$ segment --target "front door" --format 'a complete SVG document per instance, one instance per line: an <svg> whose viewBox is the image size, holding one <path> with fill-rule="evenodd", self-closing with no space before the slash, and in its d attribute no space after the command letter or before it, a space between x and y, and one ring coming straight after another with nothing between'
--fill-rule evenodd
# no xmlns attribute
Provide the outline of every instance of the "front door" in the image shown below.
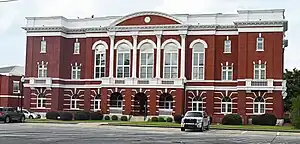
<svg viewBox="0 0 300 144"><path fill-rule="evenodd" d="M146 116L147 112L147 96L143 93L138 93L137 95L136 93L134 100L134 104L133 115L138 116Z"/></svg>

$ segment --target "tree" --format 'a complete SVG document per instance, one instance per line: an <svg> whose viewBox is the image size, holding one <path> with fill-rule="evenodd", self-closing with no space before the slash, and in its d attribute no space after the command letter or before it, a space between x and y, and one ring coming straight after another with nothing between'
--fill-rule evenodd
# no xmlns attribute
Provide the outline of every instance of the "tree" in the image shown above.
<svg viewBox="0 0 300 144"><path fill-rule="evenodd" d="M295 128L300 129L300 95L294 98L292 98L292 108L291 108L292 110L291 115L292 115L291 119L292 117L292 123Z"/></svg>
<svg viewBox="0 0 300 144"><path fill-rule="evenodd" d="M285 99L284 100L284 111L291 111L293 98L295 98L300 97L300 70L299 70L295 68L291 71L287 70L285 70L284 76L283 76L286 81L287 90L286 91L287 95Z"/></svg>

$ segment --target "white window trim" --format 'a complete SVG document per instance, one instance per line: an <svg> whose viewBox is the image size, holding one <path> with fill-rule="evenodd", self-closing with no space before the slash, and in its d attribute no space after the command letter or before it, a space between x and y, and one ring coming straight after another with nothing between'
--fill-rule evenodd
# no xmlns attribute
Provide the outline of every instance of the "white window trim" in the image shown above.
<svg viewBox="0 0 300 144"><path fill-rule="evenodd" d="M38 76L36 77L42 78L48 77L48 68L47 70L48 66L47 68L48 62L46 62L42 61L41 64L38 62L37 61L38 70L38 74L37 72ZM42 76L40 77L40 69L42 72ZM39 67L42 66L41 68Z"/></svg>
<svg viewBox="0 0 300 144"><path fill-rule="evenodd" d="M94 107L94 111L101 110L101 97L100 99L96 99L96 97L94 97ZM98 103L98 107L97 109L95 104Z"/></svg>
<svg viewBox="0 0 300 144"><path fill-rule="evenodd" d="M149 53L153 54L153 64L151 65L145 65L146 69L147 69L147 68L152 66L152 76L150 78L144 78L147 79L154 78L154 73L155 69L154 65L155 61L154 49L156 45L155 44L152 40L150 40L146 39L146 40L141 41L138 46L138 49L140 49L139 60L139 78L141 78L141 73L142 69L141 58L142 58L141 56L142 54L146 54L148 55ZM152 47L151 52L141 52L141 48L143 45L144 44L145 44L148 43L152 45ZM146 64L148 61L148 59L146 59ZM146 70L147 71L146 76L147 77L148 71Z"/></svg>
<svg viewBox="0 0 300 144"><path fill-rule="evenodd" d="M75 99L74 100L73 95L70 100L70 109L73 110L77 110L81 109L77 107L77 102L78 104L79 99ZM75 107L76 108L72 108L72 105L74 101Z"/></svg>
<svg viewBox="0 0 300 144"><path fill-rule="evenodd" d="M166 53L177 54L177 66L176 64L177 72L176 70L177 77L175 78L179 78L179 74L178 72L180 68L179 67L179 54L178 49L180 48L180 44L179 46L176 42L170 41L168 43L164 43L164 45L163 45L164 47L162 47L164 50L163 63L163 78L168 79L173 79L172 76L172 71L170 68L171 73L170 72L170 77L168 78L165 77L165 67L166 67L165 63L166 57L165 58L166 54ZM165 45L166 46L168 44L171 43L175 44L178 48L176 51L177 52L169 52L165 50ZM174 66L175 68L175 65L170 65L167 67L171 67L169 68L173 67Z"/></svg>
<svg viewBox="0 0 300 144"><path fill-rule="evenodd" d="M119 53L124 53L122 54L128 53L129 55L129 66L128 64L129 70L129 77L131 77L130 75L132 66L130 65L132 64L130 64L132 60L131 57L131 50L133 47L133 45L127 40L124 39L120 40L116 43L115 48L117 52L116 53L116 70L115 72L116 78L119 78L118 75L118 67L120 67L118 66L123 67L123 72L122 77L119 77L122 78L128 78L123 76L125 75L124 71L124 66L128 67L127 66L127 65L118 65L118 57ZM123 44L123 43L127 44L129 46L129 50L125 52L126 51L119 52L119 48L118 50L119 45Z"/></svg>
<svg viewBox="0 0 300 144"><path fill-rule="evenodd" d="M233 68L233 62L230 66L227 61L225 66L224 66L222 62L221 65L221 79L222 81L232 81L233 79L233 75L234 77L233 71L234 73ZM225 70L226 73L226 79L224 80L223 77L224 76L223 73ZM229 73L231 70L231 77L232 79L229 79ZM226 68L224 71L223 66L224 67ZM231 67L231 69L228 68Z"/></svg>
<svg viewBox="0 0 300 144"><path fill-rule="evenodd" d="M232 103L232 99L230 98L231 101L229 102L223 102L224 97L225 98L224 96L221 100L221 113L224 114L232 114L233 107ZM229 103L231 106L231 112L228 112L228 107ZM223 110L222 112L223 108L223 104L225 104L225 113Z"/></svg>
<svg viewBox="0 0 300 144"><path fill-rule="evenodd" d="M79 41L78 40L77 38L74 44L73 53L74 54L80 54L80 47L81 45ZM78 44L78 48L77 46Z"/></svg>
<svg viewBox="0 0 300 144"><path fill-rule="evenodd" d="M200 111L204 111L203 110L203 98L202 101L195 101L193 97L192 104L192 112L194 109L194 104L196 104L196 111L199 111L199 103L200 105L201 103L201 110Z"/></svg>
<svg viewBox="0 0 300 144"><path fill-rule="evenodd" d="M104 54L105 65L103 66L104 68L104 72L105 72L104 76L105 78L106 76L106 63L107 61L106 56L107 58L106 53L107 48L108 50L108 46L106 42L101 40L100 40L96 42L95 42L92 47L92 50L94 50L94 79L102 79L103 77L101 77L101 73L100 72L99 78L96 77L96 68L99 67L101 72L101 67L102 67L101 62L100 60L100 64L98 67L96 64L96 55L98 54L102 55L100 54ZM97 49L98 44L99 45L102 45L106 48L104 49Z"/></svg>
<svg viewBox="0 0 300 144"><path fill-rule="evenodd" d="M16 94L20 93L20 81L13 81L13 93ZM18 90L16 92L14 89L14 85L17 84L18 86Z"/></svg>
<svg viewBox="0 0 300 144"><path fill-rule="evenodd" d="M264 102L254 102L253 105L253 114L257 115L261 114L265 114L266 108L266 103ZM258 105L258 112L255 112L255 105ZM261 105L265 105L264 106L263 112L261 112Z"/></svg>
<svg viewBox="0 0 300 144"><path fill-rule="evenodd" d="M47 108L42 106L43 105L44 105L46 99L47 98L43 97L40 98L38 94L37 96L37 100L36 107L39 108ZM38 102L41 101L41 103ZM46 96L46 95L45 94L45 96ZM41 106L40 107L40 105L41 105Z"/></svg>
<svg viewBox="0 0 300 144"><path fill-rule="evenodd" d="M260 59L258 63L259 67L259 68L255 68L256 63L254 61L253 64L253 79L258 80L266 80L267 78L267 74L266 76L267 72L267 65L265 60L265 63L260 62L262 61ZM259 78L257 79L255 79L255 70L258 70L259 72ZM262 79L261 76L261 71L264 70L264 73L265 79ZM263 68L260 67L262 67L262 63L263 64L266 66Z"/></svg>
<svg viewBox="0 0 300 144"><path fill-rule="evenodd" d="M205 54L205 50L207 47L207 45L205 41L201 40L197 39L199 40L195 40L191 43L190 48L192 48L192 73L191 78L192 80L203 81L205 80L205 59L206 55ZM203 66L197 66L197 68L203 67L203 77L202 79L198 78L199 79L194 78L194 53L197 53L199 57L199 54L202 53L203 53ZM198 52L194 52L194 45L198 43L202 43L204 46L204 52Z"/></svg>
<svg viewBox="0 0 300 144"><path fill-rule="evenodd" d="M81 64L78 65L76 61L75 65L72 65L71 63L71 79L75 79L80 79L81 76ZM73 73L75 70L75 78L74 77ZM80 77L77 77L79 72L80 76Z"/></svg>
<svg viewBox="0 0 300 144"><path fill-rule="evenodd" d="M261 33L259 33L259 35L256 39L256 51L264 51L264 39L261 35ZM259 42L258 39L262 39L261 44L262 42L262 49L258 49Z"/></svg>
<svg viewBox="0 0 300 144"><path fill-rule="evenodd" d="M232 49L231 40L229 40L229 35L228 37L227 35L226 40L224 40L224 52L222 53L231 53ZM228 49L226 49L227 47L225 46L229 46L229 51L225 51ZM228 42L229 42L229 44L225 43Z"/></svg>
<svg viewBox="0 0 300 144"><path fill-rule="evenodd" d="M40 53L46 53L47 51L47 42L43 36L42 39L40 43ZM43 45L45 45L45 49L42 48Z"/></svg>

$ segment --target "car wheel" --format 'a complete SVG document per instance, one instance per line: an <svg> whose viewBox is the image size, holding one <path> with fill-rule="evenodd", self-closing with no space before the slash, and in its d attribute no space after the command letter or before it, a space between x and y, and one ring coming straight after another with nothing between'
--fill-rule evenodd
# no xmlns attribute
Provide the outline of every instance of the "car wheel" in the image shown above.
<svg viewBox="0 0 300 144"><path fill-rule="evenodd" d="M5 116L4 123L10 123L11 121L10 117L8 115L6 118Z"/></svg>
<svg viewBox="0 0 300 144"><path fill-rule="evenodd" d="M33 116L31 115L30 114L29 119L33 119Z"/></svg>
<svg viewBox="0 0 300 144"><path fill-rule="evenodd" d="M181 128L181 131L185 131L185 128Z"/></svg>
<svg viewBox="0 0 300 144"><path fill-rule="evenodd" d="M206 129L209 130L209 124L208 124Z"/></svg>
<svg viewBox="0 0 300 144"><path fill-rule="evenodd" d="M204 126L202 122L202 125L200 129L200 132L203 132L204 130Z"/></svg>
<svg viewBox="0 0 300 144"><path fill-rule="evenodd" d="M20 122L23 123L25 122L25 117L23 116L20 118Z"/></svg>

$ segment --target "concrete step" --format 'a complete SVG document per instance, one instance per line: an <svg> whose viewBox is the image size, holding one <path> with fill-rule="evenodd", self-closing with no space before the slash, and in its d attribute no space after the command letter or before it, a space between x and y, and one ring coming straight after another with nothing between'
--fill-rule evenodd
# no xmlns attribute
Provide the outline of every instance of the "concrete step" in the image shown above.
<svg viewBox="0 0 300 144"><path fill-rule="evenodd" d="M132 116L130 120L131 121L146 121L144 119L146 118L143 116Z"/></svg>

